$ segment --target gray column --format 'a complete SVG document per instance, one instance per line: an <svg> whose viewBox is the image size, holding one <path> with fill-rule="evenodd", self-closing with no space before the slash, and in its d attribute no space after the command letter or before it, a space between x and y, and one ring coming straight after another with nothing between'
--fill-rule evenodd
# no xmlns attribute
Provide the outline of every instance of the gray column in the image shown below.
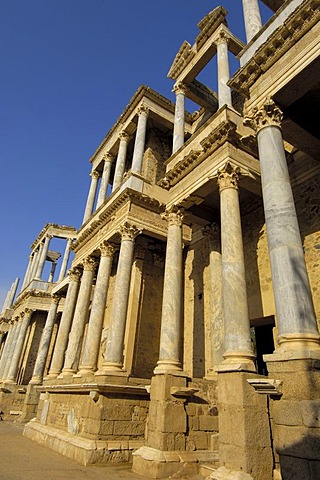
<svg viewBox="0 0 320 480"><path fill-rule="evenodd" d="M16 383L16 379L18 371L21 354L22 353L27 334L27 332L30 322L32 314L35 311L27 308L22 314L22 319L18 337L15 347L8 373L7 378L4 380L9 383Z"/></svg>
<svg viewBox="0 0 320 480"><path fill-rule="evenodd" d="M29 284L36 276L36 274L40 260L42 252L44 245L45 244L41 243L40 244L35 252L32 264L32 268L30 272L30 277L28 281Z"/></svg>
<svg viewBox="0 0 320 480"><path fill-rule="evenodd" d="M109 154L111 153L106 153L104 156L104 163L101 181L98 197L97 202L97 208L99 208L104 202L106 198L107 190L109 183L110 176L112 163L114 159L113 155Z"/></svg>
<svg viewBox="0 0 320 480"><path fill-rule="evenodd" d="M303 249L284 149L281 129L282 113L272 100L267 100L259 110L255 110L252 116L247 118L247 122L257 130L257 137L260 161L262 189L268 242L273 288L275 301L278 332L278 342L281 347L279 351L319 349L319 335L304 256Z"/></svg>
<svg viewBox="0 0 320 480"><path fill-rule="evenodd" d="M44 265L47 257L50 241L52 237L53 236L47 235L46 235L41 253L41 254L40 258L35 277L35 279L40 280L42 276Z"/></svg>
<svg viewBox="0 0 320 480"><path fill-rule="evenodd" d="M220 229L219 225L215 223L203 229L202 232L204 236L208 237L209 241L209 259L210 281L210 347L211 352L210 365L208 373L209 375L214 373L217 366L221 364L223 360L224 346L224 327L223 308L222 285L222 259L221 252Z"/></svg>
<svg viewBox="0 0 320 480"><path fill-rule="evenodd" d="M69 259L70 253L70 249L72 244L72 240L70 237L67 241L65 249L64 254L62 261L59 275L58 280L58 282L62 281L66 274Z"/></svg>
<svg viewBox="0 0 320 480"><path fill-rule="evenodd" d="M77 372L80 356L86 321L88 316L93 280L97 262L94 258L89 256L83 262L83 270L78 297L68 341L68 346L66 352L64 364L62 372L63 376L71 375Z"/></svg>
<svg viewBox="0 0 320 480"><path fill-rule="evenodd" d="M182 213L175 206L167 210L163 216L168 222L168 226L167 243L165 265L162 310L159 359L156 367L154 371L155 374L182 371L180 357L181 340L182 290L182 281L183 277L182 262L183 247L182 242L182 227L183 217Z"/></svg>
<svg viewBox="0 0 320 480"><path fill-rule="evenodd" d="M258 0L242 0L243 6L244 18L245 24L245 28L247 43L251 42L250 41L261 28L262 24L259 6Z"/></svg>
<svg viewBox="0 0 320 480"><path fill-rule="evenodd" d="M18 286L19 280L21 280L17 277L13 283L12 283L10 288L6 296L4 304L2 310L3 311L7 309L10 309L14 301L14 299Z"/></svg>
<svg viewBox="0 0 320 480"><path fill-rule="evenodd" d="M98 358L105 311L107 294L111 270L114 251L115 251L114 247L105 240L100 246L101 255L94 292L89 320L86 338L85 340L81 363L78 373L81 375L89 373L94 373L97 367L97 362Z"/></svg>
<svg viewBox="0 0 320 480"><path fill-rule="evenodd" d="M126 163L126 159L128 143L130 139L129 135L124 131L122 131L119 135L120 142L119 147L116 163L112 191L115 191L119 186L122 182Z"/></svg>
<svg viewBox="0 0 320 480"><path fill-rule="evenodd" d="M254 356L251 343L250 326L248 308L243 247L238 188L240 169L227 162L218 172L218 180L220 195L221 236L222 256L223 303L225 326L225 344L224 361L222 365L230 369L248 371L255 371Z"/></svg>
<svg viewBox="0 0 320 480"><path fill-rule="evenodd" d="M14 335L15 328L15 323L11 321L10 323L10 327L8 331L7 336L4 347L2 351L1 357L0 360L0 382L4 376L3 376L10 349Z"/></svg>
<svg viewBox="0 0 320 480"><path fill-rule="evenodd" d="M142 170L143 157L145 149L145 142L147 126L147 122L149 113L149 109L145 105L141 105L138 109L138 121L135 139L131 171L136 173L141 174Z"/></svg>
<svg viewBox="0 0 320 480"><path fill-rule="evenodd" d="M226 32L221 31L217 43L217 55L218 77L218 95L219 109L224 105L232 106L231 90L227 83L230 78L230 74L228 52L228 38L225 33Z"/></svg>
<svg viewBox="0 0 320 480"><path fill-rule="evenodd" d="M58 308L60 297L53 295L50 307L48 313L45 325L42 333L35 364L32 377L29 383L32 384L41 384L42 382L51 340L54 324Z"/></svg>
<svg viewBox="0 0 320 480"><path fill-rule="evenodd" d="M103 353L104 360L101 369L97 374L101 374L122 371L123 363L124 338L125 332L128 303L131 275L131 270L133 261L134 245L135 238L141 232L134 226L126 223L122 226L120 231L121 235L121 243L115 284L111 309L110 323L108 333L105 350Z"/></svg>
<svg viewBox="0 0 320 480"><path fill-rule="evenodd" d="M22 324L20 317L15 317L15 321L13 325L13 330L7 354L3 370L2 378L4 382L5 381L9 370L17 342L19 334L20 329Z"/></svg>
<svg viewBox="0 0 320 480"><path fill-rule="evenodd" d="M98 182L99 177L99 173L97 171L93 170L90 175L91 177L91 182L90 186L86 205L83 220L83 224L89 219L93 212L94 204Z"/></svg>
<svg viewBox="0 0 320 480"><path fill-rule="evenodd" d="M30 276L30 272L32 264L33 257L30 253L29 260L25 275L22 283L21 290L22 291L25 287L28 282L29 276Z"/></svg>
<svg viewBox="0 0 320 480"><path fill-rule="evenodd" d="M53 378L60 374L63 364L70 330L79 290L79 285L81 273L80 269L74 268L69 271L69 276L70 280L65 303L59 327L56 341L50 368L48 375L49 378Z"/></svg>
<svg viewBox="0 0 320 480"><path fill-rule="evenodd" d="M173 91L176 95L175 112L174 126L173 135L173 142L172 155L184 144L185 128L185 96L187 89L186 85L181 82L174 85Z"/></svg>

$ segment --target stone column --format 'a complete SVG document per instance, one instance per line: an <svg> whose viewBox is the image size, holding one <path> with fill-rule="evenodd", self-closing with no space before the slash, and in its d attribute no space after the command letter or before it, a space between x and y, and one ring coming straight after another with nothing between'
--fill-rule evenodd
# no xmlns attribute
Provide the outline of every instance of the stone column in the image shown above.
<svg viewBox="0 0 320 480"><path fill-rule="evenodd" d="M101 181L98 197L97 202L97 208L99 208L104 202L106 198L107 190L109 183L110 176L112 163L114 158L108 151L104 156L104 164Z"/></svg>
<svg viewBox="0 0 320 480"><path fill-rule="evenodd" d="M122 131L119 135L120 142L119 147L116 163L112 191L115 191L122 182L126 163L126 159L128 143L130 139L129 135L124 131Z"/></svg>
<svg viewBox="0 0 320 480"><path fill-rule="evenodd" d="M42 333L35 364L32 377L29 383L32 384L42 384L43 376L48 354L52 335L55 320L58 308L60 297L53 295L51 303L48 313L45 325Z"/></svg>
<svg viewBox="0 0 320 480"><path fill-rule="evenodd" d="M181 81L174 85L173 91L176 95L175 111L175 115L173 135L173 142L172 155L184 144L185 126L185 96L187 88Z"/></svg>
<svg viewBox="0 0 320 480"><path fill-rule="evenodd" d="M46 235L41 253L41 254L35 277L35 279L40 280L41 280L42 275L45 262L47 257L50 241L52 237L51 235Z"/></svg>
<svg viewBox="0 0 320 480"><path fill-rule="evenodd" d="M82 357L81 363L78 374L82 375L89 373L94 373L96 369L103 325L104 316L106 305L106 300L110 276L114 251L115 251L114 247L109 243L105 241L100 246L101 255L94 292L89 320L87 332Z"/></svg>
<svg viewBox="0 0 320 480"><path fill-rule="evenodd" d="M73 239L69 238L66 245L64 255L62 261L59 275L58 280L58 284L61 280L62 281L66 274L67 268L68 263L70 254L70 249L72 244L72 240Z"/></svg>
<svg viewBox="0 0 320 480"><path fill-rule="evenodd" d="M223 308L222 285L222 263L220 235L220 226L216 223L213 224L203 229L202 232L204 236L208 237L209 241L209 247L210 251L209 256L210 282L210 345L211 353L210 364L207 377L215 373L216 367L222 363L224 350L224 327Z"/></svg>
<svg viewBox="0 0 320 480"><path fill-rule="evenodd" d="M220 193L221 239L222 253L223 302L225 326L225 343L224 362L219 368L225 367L234 370L255 371L254 356L252 349L246 287L243 247L239 201L238 188L240 169L227 162L223 168L219 170L217 175Z"/></svg>
<svg viewBox="0 0 320 480"><path fill-rule="evenodd" d="M258 0L242 0L243 6L244 17L247 42L248 44L250 41L261 28L262 24L259 6Z"/></svg>
<svg viewBox="0 0 320 480"><path fill-rule="evenodd" d="M102 364L101 371L97 372L98 375L108 374L111 372L118 373L122 371L123 363L123 353L124 347L123 343L125 331L129 292L131 276L131 270L133 261L134 243L136 236L141 232L136 226L126 223L120 228L121 239L121 243L115 284L111 309L110 323L109 328L105 351L103 353L104 360Z"/></svg>
<svg viewBox="0 0 320 480"><path fill-rule="evenodd" d="M149 113L149 109L145 105L141 105L138 109L137 114L138 112L138 122L136 132L132 163L131 171L135 173L141 174L142 170L143 157L145 149L145 142L147 126L147 122Z"/></svg>
<svg viewBox="0 0 320 480"><path fill-rule="evenodd" d="M68 345L66 353L65 360L62 372L63 375L71 375L77 372L85 326L88 315L93 281L95 270L97 263L93 257L89 256L83 261L83 273L80 285L79 293L68 341Z"/></svg>
<svg viewBox="0 0 320 480"><path fill-rule="evenodd" d="M20 359L26 337L32 314L34 310L27 308L22 314L22 319L20 328L19 333L10 365L8 372L7 379L6 377L6 382L11 383L16 383L16 378L18 371Z"/></svg>
<svg viewBox="0 0 320 480"><path fill-rule="evenodd" d="M162 215L168 222L167 245L166 252L164 280L161 326L159 359L156 367L154 371L155 374L168 373L174 373L178 371L182 371L180 359L180 353L182 302L182 282L183 278L182 263L183 246L182 243L182 231L183 213L174 206Z"/></svg>
<svg viewBox="0 0 320 480"><path fill-rule="evenodd" d="M247 123L256 129L260 162L262 188L268 243L278 331L278 342L281 348L277 352L289 350L292 357L294 349L300 358L303 355L309 356L309 350L319 349L319 333L316 320L301 238L287 165L281 129L282 113L272 100L267 100L260 109L255 109L251 117L247 117Z"/></svg>
<svg viewBox="0 0 320 480"><path fill-rule="evenodd" d="M30 272L32 264L33 256L34 255L30 254L29 259L29 260L25 275L22 283L21 290L22 291L25 287L28 282L29 276L30 276Z"/></svg>
<svg viewBox="0 0 320 480"><path fill-rule="evenodd" d="M12 339L9 346L8 351L7 358L5 363L2 378L5 382L8 375L9 368L10 368L13 356L17 342L19 334L19 333L22 323L20 320L20 317L15 317L15 322L13 326L13 332Z"/></svg>
<svg viewBox="0 0 320 480"><path fill-rule="evenodd" d="M48 376L50 378L56 377L61 371L63 365L70 329L78 295L81 272L79 268L74 268L69 271L69 278L70 280L63 312L60 323L50 369Z"/></svg>
<svg viewBox="0 0 320 480"><path fill-rule="evenodd" d="M29 282L30 282L36 278L36 274L41 257L44 246L43 242L42 244L41 242L40 244L37 251L35 253L33 261L32 268L30 273L30 277Z"/></svg>
<svg viewBox="0 0 320 480"><path fill-rule="evenodd" d="M9 329L4 347L1 355L0 362L0 382L4 377L4 372L5 368L8 358L9 353L12 343L14 337L14 333L16 329L16 322L11 322L10 329Z"/></svg>
<svg viewBox="0 0 320 480"><path fill-rule="evenodd" d="M83 224L89 219L93 212L94 204L98 182L99 177L99 173L97 171L93 170L90 175L91 177L91 182L88 196L83 219Z"/></svg>
<svg viewBox="0 0 320 480"><path fill-rule="evenodd" d="M227 83L230 78L230 74L228 52L228 42L229 40L225 33L226 32L221 31L217 43L217 56L218 78L218 95L219 109L224 105L232 106L231 90Z"/></svg>

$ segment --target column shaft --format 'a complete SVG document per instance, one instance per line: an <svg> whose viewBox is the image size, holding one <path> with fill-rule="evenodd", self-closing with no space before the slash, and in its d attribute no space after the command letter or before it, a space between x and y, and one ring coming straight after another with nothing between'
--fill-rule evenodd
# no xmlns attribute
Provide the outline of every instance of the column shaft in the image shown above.
<svg viewBox="0 0 320 480"><path fill-rule="evenodd" d="M91 294L93 279L96 265L96 261L91 257L87 257L83 263L83 268L84 268L82 277L76 306L72 323L71 331L70 331L67 350L66 352L64 364L62 372L64 375L68 375L76 373L78 366L81 351L82 341L89 309Z"/></svg>
<svg viewBox="0 0 320 480"><path fill-rule="evenodd" d="M180 352L182 301L182 224L183 214L174 207L168 211L164 215L168 222L167 246L166 251L163 296L161 326L159 360L155 369L154 373L167 373L181 371Z"/></svg>
<svg viewBox="0 0 320 480"><path fill-rule="evenodd" d="M224 105L232 106L231 90L227 83L230 78L230 74L228 52L228 40L224 33L221 31L217 45L217 53L218 75L218 93L219 109Z"/></svg>
<svg viewBox="0 0 320 480"><path fill-rule="evenodd" d="M13 330L12 339L9 346L8 351L7 358L4 367L2 378L4 382L5 382L8 375L9 369L11 365L18 338L20 329L22 324L21 320L16 320L14 325L13 326Z"/></svg>
<svg viewBox="0 0 320 480"><path fill-rule="evenodd" d="M113 157L111 154L107 153L105 156L104 161L104 165L103 170L100 187L97 202L97 208L99 208L104 202L106 198L107 190L109 183L110 176Z"/></svg>
<svg viewBox="0 0 320 480"><path fill-rule="evenodd" d="M255 371L254 358L251 343L250 327L247 298L245 272L239 198L238 191L239 169L234 167L228 162L218 173L218 180L220 191L221 240L222 252L223 305L224 309L225 329L225 341L224 364L237 364L237 370L244 370Z"/></svg>
<svg viewBox="0 0 320 480"><path fill-rule="evenodd" d="M142 105L138 110L138 121L135 139L134 149L132 163L131 171L136 173L141 174L142 170L143 157L145 149L145 142L148 116L149 112L148 108Z"/></svg>
<svg viewBox="0 0 320 480"><path fill-rule="evenodd" d="M31 267L32 263L32 259L33 259L32 255L30 255L29 258L28 266L27 267L24 278L22 283L21 290L22 291L25 287L28 281L30 274Z"/></svg>
<svg viewBox="0 0 320 480"><path fill-rule="evenodd" d="M80 270L76 268L69 271L70 280L63 312L60 323L50 369L48 376L52 378L57 376L61 371L63 365L70 329L78 295L79 289L80 274L81 274Z"/></svg>
<svg viewBox="0 0 320 480"><path fill-rule="evenodd" d="M40 280L42 276L44 265L47 257L50 241L52 237L48 235L45 238L45 239L41 253L41 254L35 277L38 280Z"/></svg>
<svg viewBox="0 0 320 480"><path fill-rule="evenodd" d="M129 135L125 132L124 131L119 134L120 141L118 153L116 163L114 176L113 185L112 191L115 191L122 182L126 163L127 148L129 140Z"/></svg>
<svg viewBox="0 0 320 480"><path fill-rule="evenodd" d="M100 247L101 254L97 278L92 303L88 326L83 352L79 374L92 373L96 370L100 344L105 310L106 304L106 300L109 282L112 264L114 248L106 242Z"/></svg>
<svg viewBox="0 0 320 480"><path fill-rule="evenodd" d="M60 297L53 297L48 313L45 325L42 333L35 364L32 377L29 383L32 384L39 384L43 381L43 376L48 354L52 335L55 320L60 299Z"/></svg>
<svg viewBox="0 0 320 480"><path fill-rule="evenodd" d="M92 171L90 175L91 177L91 182L90 186L86 205L83 220L83 224L89 219L93 212L95 197L96 197L97 185L98 185L99 173L95 171Z"/></svg>
<svg viewBox="0 0 320 480"><path fill-rule="evenodd" d="M109 330L105 350L103 354L104 359L101 370L98 374L121 371L123 364L123 354L124 346L123 344L125 331L129 292L134 249L134 243L135 237L141 232L134 226L126 224L121 227L121 243L117 271L112 303Z"/></svg>
<svg viewBox="0 0 320 480"><path fill-rule="evenodd" d="M69 258L70 254L70 250L72 242L72 240L73 239L69 238L66 245L60 269L60 271L58 279L58 284L61 280L62 281L66 274Z"/></svg>
<svg viewBox="0 0 320 480"><path fill-rule="evenodd" d="M261 28L262 24L259 6L258 0L242 0L243 6L244 17L247 42L248 44L250 41Z"/></svg>
<svg viewBox="0 0 320 480"><path fill-rule="evenodd" d="M0 382L3 377L4 379L3 375L8 356L12 342L15 330L14 327L15 324L11 324L10 328L8 332L5 344L3 349L2 352L0 360Z"/></svg>
<svg viewBox="0 0 320 480"><path fill-rule="evenodd" d="M173 142L172 155L184 144L185 126L185 94L187 89L185 85L181 83L178 83L173 90L176 94L175 113L174 125L173 138Z"/></svg>
<svg viewBox="0 0 320 480"><path fill-rule="evenodd" d="M15 347L8 373L6 380L6 382L11 382L15 384L18 371L19 364L21 355L25 341L33 310L26 309L23 316L19 333Z"/></svg>

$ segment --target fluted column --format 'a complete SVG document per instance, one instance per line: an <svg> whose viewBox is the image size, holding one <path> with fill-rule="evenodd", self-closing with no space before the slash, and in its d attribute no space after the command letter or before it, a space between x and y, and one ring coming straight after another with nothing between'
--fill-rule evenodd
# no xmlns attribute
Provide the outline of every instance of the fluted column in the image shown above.
<svg viewBox="0 0 320 480"><path fill-rule="evenodd" d="M35 311L27 308L22 314L22 318L21 325L11 362L6 380L6 382L11 383L16 383L16 378L18 371L19 364L21 355L25 341L32 314Z"/></svg>
<svg viewBox="0 0 320 480"><path fill-rule="evenodd" d="M183 248L182 241L182 229L183 213L174 206L162 215L168 222L167 245L166 252L163 293L160 342L160 351L157 366L154 371L155 374L182 371L180 358L181 338L182 292L182 282L183 278L182 261Z"/></svg>
<svg viewBox="0 0 320 480"><path fill-rule="evenodd" d="M105 350L103 353L104 360L101 369L97 374L101 374L113 372L117 373L122 370L123 364L123 353L124 347L123 343L124 339L127 313L129 292L131 276L131 270L133 261L134 245L136 236L141 232L137 227L126 223L120 228L121 241L118 264L111 309L110 322Z"/></svg>
<svg viewBox="0 0 320 480"><path fill-rule="evenodd" d="M99 208L104 202L106 198L107 190L109 183L110 176L112 163L114 159L113 154L112 156L109 152L104 155L104 163L101 181L98 197L97 202L97 208Z"/></svg>
<svg viewBox="0 0 320 480"><path fill-rule="evenodd" d="M83 262L83 273L80 285L79 293L71 328L62 374L67 375L73 374L77 372L85 326L90 304L92 285L97 262L94 258L89 256Z"/></svg>
<svg viewBox="0 0 320 480"><path fill-rule="evenodd" d="M121 183L122 182L125 169L128 143L130 139L129 135L124 131L122 131L119 135L120 142L119 147L116 163L112 191L115 191Z"/></svg>
<svg viewBox="0 0 320 480"><path fill-rule="evenodd" d="M221 31L217 43L217 55L218 77L218 95L219 109L224 105L232 106L231 90L227 83L230 78L230 74L228 52L228 43L229 39L223 31Z"/></svg>
<svg viewBox="0 0 320 480"><path fill-rule="evenodd" d="M47 257L50 241L52 237L51 235L46 235L41 253L41 254L35 277L35 279L40 280L42 276L44 265Z"/></svg>
<svg viewBox="0 0 320 480"><path fill-rule="evenodd" d="M258 0L242 0L243 6L244 18L245 24L245 28L247 43L251 42L250 41L262 27L262 24L260 12Z"/></svg>
<svg viewBox="0 0 320 480"><path fill-rule="evenodd" d="M105 240L100 246L101 255L94 292L89 320L86 338L85 340L81 363L78 373L81 375L89 373L94 373L96 369L104 317L106 305L106 300L110 276L114 251L115 251L114 247Z"/></svg>
<svg viewBox="0 0 320 480"><path fill-rule="evenodd" d="M218 171L218 180L220 196L221 235L222 257L223 300L225 327L225 343L224 362L225 366L238 370L255 371L254 358L251 343L250 326L248 308L246 285L243 247L238 187L240 169L227 162L225 166Z"/></svg>
<svg viewBox="0 0 320 480"><path fill-rule="evenodd" d="M0 382L4 377L4 372L5 368L8 358L9 353L12 343L14 335L16 322L11 321L10 323L10 327L8 332L5 344L3 349L2 352L0 360Z"/></svg>
<svg viewBox="0 0 320 480"><path fill-rule="evenodd" d="M174 85L173 91L176 95L175 110L175 114L173 136L173 142L172 155L184 144L185 126L185 96L187 89L186 85L181 82Z"/></svg>
<svg viewBox="0 0 320 480"><path fill-rule="evenodd" d="M262 188L268 243L278 331L278 342L281 347L278 351L294 350L307 352L314 349L319 349L319 333L314 310L311 293L295 206L286 159L281 129L282 113L272 100L266 100L265 104L259 109L255 109L251 116L246 119L247 123L256 129L260 162ZM302 353L297 353L300 357Z"/></svg>
<svg viewBox="0 0 320 480"><path fill-rule="evenodd" d="M64 308L59 327L50 368L48 375L48 377L53 378L57 376L61 371L63 365L70 329L78 295L81 272L79 268L72 268L68 274L70 279L67 293Z"/></svg>
<svg viewBox="0 0 320 480"><path fill-rule="evenodd" d="M97 171L93 170L90 175L91 177L91 182L90 186L86 205L83 220L83 224L89 219L93 212L94 204L98 182L99 177L99 173Z"/></svg>
<svg viewBox="0 0 320 480"><path fill-rule="evenodd" d="M222 259L221 252L220 229L218 223L214 223L202 230L203 235L209 239L209 252L210 288L210 351L211 355L210 360L210 364L208 374L214 373L216 367L222 363L224 350L224 327L223 308L222 285Z"/></svg>
<svg viewBox="0 0 320 480"><path fill-rule="evenodd" d="M60 269L59 277L58 278L58 282L62 281L66 274L69 259L70 253L70 249L72 244L72 240L70 237L67 241L63 257Z"/></svg>
<svg viewBox="0 0 320 480"><path fill-rule="evenodd" d="M41 384L43 377L45 367L49 350L55 320L58 308L60 297L53 295L50 307L48 313L45 325L42 333L35 364L32 377L29 383L32 384Z"/></svg>
<svg viewBox="0 0 320 480"><path fill-rule="evenodd" d="M137 114L138 112L138 121L135 139L131 171L136 173L141 174L142 170L143 157L145 149L145 142L147 126L147 122L149 114L149 109L145 105L141 105L138 109Z"/></svg>

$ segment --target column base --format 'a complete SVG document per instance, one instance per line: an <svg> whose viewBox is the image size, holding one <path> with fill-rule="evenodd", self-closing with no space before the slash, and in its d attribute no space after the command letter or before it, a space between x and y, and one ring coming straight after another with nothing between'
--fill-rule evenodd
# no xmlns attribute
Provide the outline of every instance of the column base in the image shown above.
<svg viewBox="0 0 320 480"><path fill-rule="evenodd" d="M38 376L33 376L29 382L29 385L39 385L41 384L43 380L42 377Z"/></svg>
<svg viewBox="0 0 320 480"><path fill-rule="evenodd" d="M228 352L223 355L224 360L216 369L217 372L228 372L235 371L252 372L256 372L256 368L254 360L256 359L252 352Z"/></svg>
<svg viewBox="0 0 320 480"><path fill-rule="evenodd" d="M76 375L73 376L77 376L81 377L82 376L93 375L95 372L94 368L83 366L81 366Z"/></svg>
<svg viewBox="0 0 320 480"><path fill-rule="evenodd" d="M69 369L63 369L61 373L56 377L59 379L69 377L71 377L77 373L75 370Z"/></svg>
<svg viewBox="0 0 320 480"><path fill-rule="evenodd" d="M154 373L155 375L160 374L167 374L187 376L183 370L182 370L180 362L167 360L159 360L155 369L154 368Z"/></svg>
<svg viewBox="0 0 320 480"><path fill-rule="evenodd" d="M288 334L286 335L280 335L278 338L279 347L273 353L268 355L264 355L264 361L277 361L299 359L307 359L311 358L318 359L320 358L320 334Z"/></svg>

